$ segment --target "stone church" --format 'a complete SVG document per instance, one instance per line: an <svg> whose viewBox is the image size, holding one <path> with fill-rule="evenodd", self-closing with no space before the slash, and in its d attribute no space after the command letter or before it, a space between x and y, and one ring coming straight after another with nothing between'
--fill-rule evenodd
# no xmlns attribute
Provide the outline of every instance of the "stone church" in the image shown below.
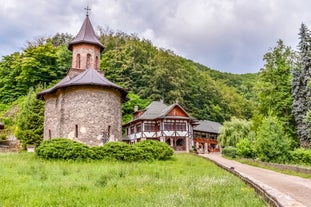
<svg viewBox="0 0 311 207"><path fill-rule="evenodd" d="M69 44L69 48L72 52L72 65L66 76L58 83L54 86L37 94L37 97L45 101L44 124L44 139L59 138L67 138L78 141L90 146L97 146L109 141L121 141L122 137L122 114L121 107L122 103L126 101L127 91L105 78L103 74L100 70L100 57L104 47L97 38L89 18L87 14L80 30L75 39Z"/></svg>

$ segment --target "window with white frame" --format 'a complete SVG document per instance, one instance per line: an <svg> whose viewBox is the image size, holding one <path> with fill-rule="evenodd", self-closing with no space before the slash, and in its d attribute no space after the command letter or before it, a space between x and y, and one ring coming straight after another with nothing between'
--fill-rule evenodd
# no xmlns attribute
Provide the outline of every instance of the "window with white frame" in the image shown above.
<svg viewBox="0 0 311 207"><path fill-rule="evenodd" d="M136 126L136 132L141 132L142 127L141 129L141 123L138 123Z"/></svg>
<svg viewBox="0 0 311 207"><path fill-rule="evenodd" d="M186 131L186 122L184 121L176 121L176 128L175 126L176 130L177 131Z"/></svg>
<svg viewBox="0 0 311 207"><path fill-rule="evenodd" d="M155 130L155 122L153 121L149 121L151 122L145 122L144 125L144 131L149 132L154 132Z"/></svg>
<svg viewBox="0 0 311 207"><path fill-rule="evenodd" d="M167 131L174 131L175 130L174 121L172 120L168 120L164 121L164 130Z"/></svg>

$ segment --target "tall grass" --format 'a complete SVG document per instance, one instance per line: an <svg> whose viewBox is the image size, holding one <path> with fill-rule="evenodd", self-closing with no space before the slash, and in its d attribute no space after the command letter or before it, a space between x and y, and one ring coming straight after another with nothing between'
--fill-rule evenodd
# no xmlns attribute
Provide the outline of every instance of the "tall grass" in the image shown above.
<svg viewBox="0 0 311 207"><path fill-rule="evenodd" d="M117 206L129 207L152 206L179 206L244 207L268 206L263 200L257 196L255 192L236 177L221 169L205 159L188 154L176 154L173 160L163 161L131 163L102 161L82 162L49 161L41 160L31 153L23 153L19 154L0 154L0 207L29 206Z"/></svg>

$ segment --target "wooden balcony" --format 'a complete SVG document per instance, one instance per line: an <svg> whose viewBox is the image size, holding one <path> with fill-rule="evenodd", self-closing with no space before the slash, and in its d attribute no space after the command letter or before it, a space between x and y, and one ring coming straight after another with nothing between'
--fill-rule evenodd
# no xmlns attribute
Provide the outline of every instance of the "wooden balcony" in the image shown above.
<svg viewBox="0 0 311 207"><path fill-rule="evenodd" d="M205 138L195 137L193 140L195 143L198 142L202 144L206 143L210 144L214 144L217 145L218 143L219 142L215 139L211 139Z"/></svg>

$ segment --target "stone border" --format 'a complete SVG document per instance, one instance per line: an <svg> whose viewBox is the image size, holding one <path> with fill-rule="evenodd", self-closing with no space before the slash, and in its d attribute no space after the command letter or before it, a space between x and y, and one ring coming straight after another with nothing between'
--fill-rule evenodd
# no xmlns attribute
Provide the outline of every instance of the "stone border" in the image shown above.
<svg viewBox="0 0 311 207"><path fill-rule="evenodd" d="M253 160L251 159L247 159L243 158L242 160L245 160L250 161L256 163L262 164L263 165L277 168L281 170L288 170L298 172L300 173L311 174L311 170L310 168L306 168L298 166L294 166L282 164L272 163L265 162Z"/></svg>
<svg viewBox="0 0 311 207"><path fill-rule="evenodd" d="M269 205L275 207L284 207L276 198L276 197L272 195L265 189L261 187L261 186L254 182L250 179L238 172L232 167L230 168L215 161L206 157L202 157L209 160L216 164L218 166L224 169L238 177L247 184L253 188L254 188L257 193L264 198L265 201L268 202Z"/></svg>

